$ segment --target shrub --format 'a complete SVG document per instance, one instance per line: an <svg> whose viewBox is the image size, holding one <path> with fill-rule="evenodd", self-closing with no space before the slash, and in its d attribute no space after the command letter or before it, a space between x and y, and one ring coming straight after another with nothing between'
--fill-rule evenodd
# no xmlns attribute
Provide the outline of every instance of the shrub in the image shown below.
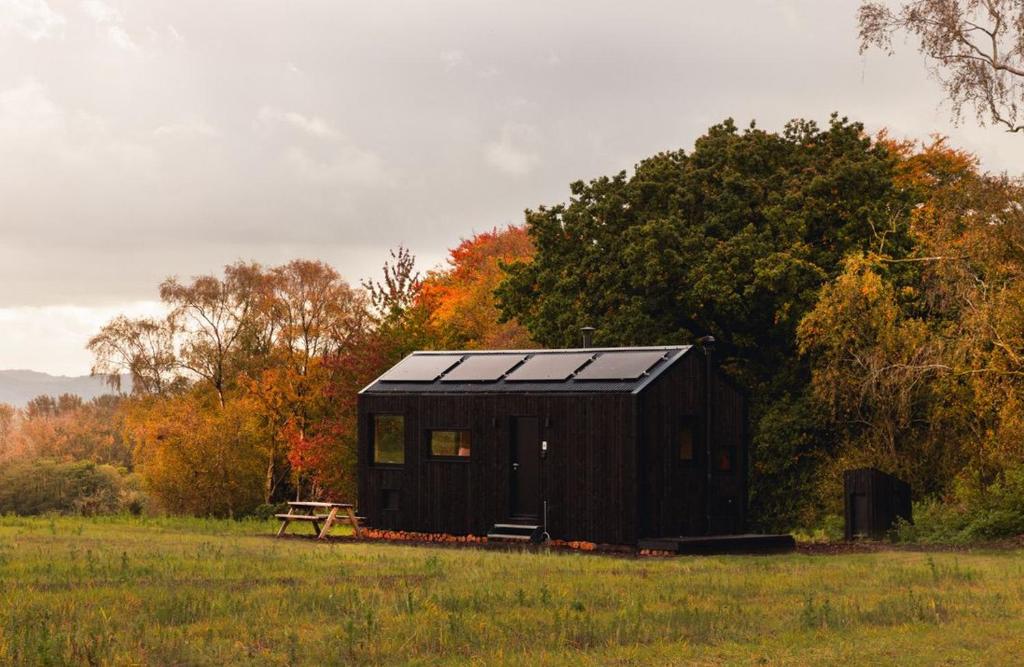
<svg viewBox="0 0 1024 667"><path fill-rule="evenodd" d="M1006 470L1000 479L990 485L982 485L975 479L962 480L956 487L951 499L946 502L931 500L914 505L914 525L902 523L897 529L898 540L905 541L963 543L1004 538L1024 534L1024 465L1018 465Z"/></svg>
<svg viewBox="0 0 1024 667"><path fill-rule="evenodd" d="M31 515L53 512L87 515L116 513L123 510L123 494L131 488L122 469L109 465L98 465L90 461L58 462L47 459L12 462L0 470L0 513Z"/></svg>

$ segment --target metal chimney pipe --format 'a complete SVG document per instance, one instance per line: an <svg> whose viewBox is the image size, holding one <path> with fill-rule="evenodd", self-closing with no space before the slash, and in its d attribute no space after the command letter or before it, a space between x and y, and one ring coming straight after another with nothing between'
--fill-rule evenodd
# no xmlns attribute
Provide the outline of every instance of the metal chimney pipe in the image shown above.
<svg viewBox="0 0 1024 667"><path fill-rule="evenodd" d="M582 341L582 348L589 348L593 346L593 333L597 330L593 327L589 326L581 327Z"/></svg>

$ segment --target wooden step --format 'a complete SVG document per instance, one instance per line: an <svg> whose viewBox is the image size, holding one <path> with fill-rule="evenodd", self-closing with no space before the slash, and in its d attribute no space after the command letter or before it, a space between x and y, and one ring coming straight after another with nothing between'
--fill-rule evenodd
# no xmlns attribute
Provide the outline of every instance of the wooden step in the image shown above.
<svg viewBox="0 0 1024 667"><path fill-rule="evenodd" d="M528 541L539 542L543 540L543 530L540 525L529 524L496 523L487 534L488 540Z"/></svg>
<svg viewBox="0 0 1024 667"><path fill-rule="evenodd" d="M492 533L487 533L487 538L490 540L526 541L531 541L531 535L506 534L500 533Z"/></svg>

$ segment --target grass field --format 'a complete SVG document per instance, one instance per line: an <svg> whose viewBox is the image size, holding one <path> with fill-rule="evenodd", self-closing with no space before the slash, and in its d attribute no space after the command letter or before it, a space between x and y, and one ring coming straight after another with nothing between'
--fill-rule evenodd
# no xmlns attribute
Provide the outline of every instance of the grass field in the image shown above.
<svg viewBox="0 0 1024 667"><path fill-rule="evenodd" d="M630 559L569 553L526 553L272 539L270 523L166 519L6 518L0 518L0 664L314 665L319 664L901 664L1020 664L1024 643L1024 552L933 553L891 552L860 555Z"/></svg>

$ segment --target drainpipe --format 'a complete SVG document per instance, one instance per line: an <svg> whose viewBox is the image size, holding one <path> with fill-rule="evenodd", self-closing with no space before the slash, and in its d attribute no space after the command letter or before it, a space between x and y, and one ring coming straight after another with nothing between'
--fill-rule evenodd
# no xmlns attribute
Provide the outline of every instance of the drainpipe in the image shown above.
<svg viewBox="0 0 1024 667"><path fill-rule="evenodd" d="M715 343L715 337L709 335L699 338L697 342L704 353L706 365L705 374L705 396L706 400L705 413L705 452L706 474L705 499L706 533L711 535L712 517L712 506L711 497L713 469L712 452L712 384L713 379L712 360Z"/></svg>

